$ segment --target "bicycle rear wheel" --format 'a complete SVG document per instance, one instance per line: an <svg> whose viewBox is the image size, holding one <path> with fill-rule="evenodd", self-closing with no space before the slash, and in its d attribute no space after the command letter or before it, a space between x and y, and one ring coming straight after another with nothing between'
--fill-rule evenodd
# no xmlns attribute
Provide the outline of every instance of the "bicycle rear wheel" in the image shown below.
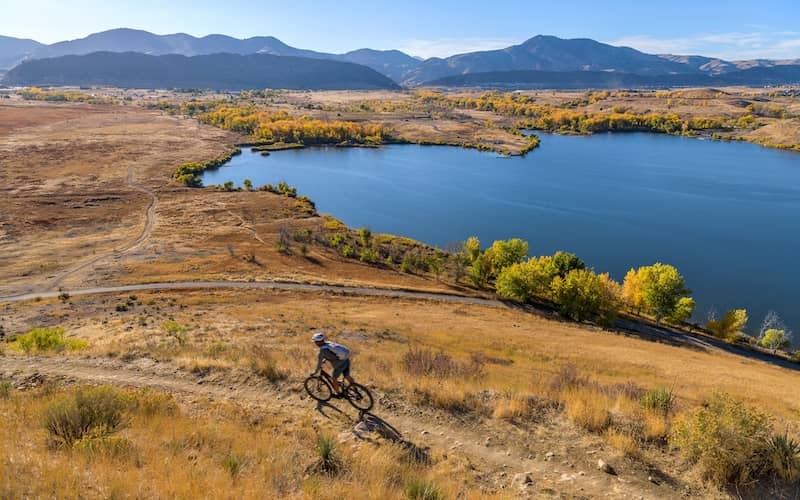
<svg viewBox="0 0 800 500"><path fill-rule="evenodd" d="M318 401L325 402L331 399L333 393L331 388L327 382L320 376L313 376L306 379L304 383L304 387L308 394L314 399Z"/></svg>
<svg viewBox="0 0 800 500"><path fill-rule="evenodd" d="M352 406L361 411L370 411L374 403L373 398L369 390L360 384L355 383L348 386L346 390L346 397Z"/></svg>

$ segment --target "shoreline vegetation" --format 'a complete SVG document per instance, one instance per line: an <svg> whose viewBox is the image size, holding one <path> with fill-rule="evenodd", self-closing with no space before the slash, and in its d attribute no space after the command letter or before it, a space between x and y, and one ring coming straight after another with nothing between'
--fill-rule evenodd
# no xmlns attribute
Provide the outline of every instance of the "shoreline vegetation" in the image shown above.
<svg viewBox="0 0 800 500"><path fill-rule="evenodd" d="M725 136L720 132L734 132L738 130L752 130L764 125L758 121L759 117L791 119L800 117L780 106L756 103L746 105L742 117L681 116L677 113L634 112L623 106L616 106L609 111L591 111L576 109L606 99L613 94L609 91L587 91L584 96L562 106L540 103L534 98L521 93L492 91L483 93L478 96L454 96L431 90L420 90L417 95L424 102L457 109L488 111L502 115L519 118L513 126L519 129L536 130L551 133L589 135L600 132L643 132L695 137L702 135L715 140L732 140L750 142L772 148L800 152L800 144L780 144L764 139L731 135ZM655 92L656 98L680 98L680 91L672 92ZM617 94L627 95L621 91Z"/></svg>

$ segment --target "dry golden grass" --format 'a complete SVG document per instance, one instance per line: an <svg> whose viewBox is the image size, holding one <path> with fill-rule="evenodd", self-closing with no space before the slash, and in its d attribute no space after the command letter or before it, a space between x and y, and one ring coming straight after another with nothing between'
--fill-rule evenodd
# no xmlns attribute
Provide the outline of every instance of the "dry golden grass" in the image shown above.
<svg viewBox="0 0 800 500"><path fill-rule="evenodd" d="M46 432L39 424L39 417L53 400L72 393L75 389L63 389L50 394L41 391L13 392L9 399L0 399L0 417L5 422L0 431L0 497L7 498L52 496L59 497L130 497L233 498L341 498L403 498L406 484L420 477L435 484L448 499L462 494L466 498L478 498L473 486L458 479L447 460L427 467L408 460L405 450L388 443L378 446L348 442L336 443L336 451L343 465L341 471L332 476L307 472L316 459L315 442L319 434L334 431L307 418L292 423L278 415L264 416L230 404L198 403L179 409L169 396L154 391L130 393L137 406L126 414L127 427L112 436L83 441L70 450L48 448ZM19 437L25 435L24 446Z"/></svg>
<svg viewBox="0 0 800 500"><path fill-rule="evenodd" d="M610 410L612 405L609 397L605 394L593 388L572 388L562 393L561 397L565 404L567 417L575 424L589 431L599 433L605 430L611 425L612 421Z"/></svg>
<svg viewBox="0 0 800 500"><path fill-rule="evenodd" d="M621 431L614 429L608 429L605 434L606 440L610 446L626 456L633 457L639 456L640 452L640 445L636 437L632 433Z"/></svg>

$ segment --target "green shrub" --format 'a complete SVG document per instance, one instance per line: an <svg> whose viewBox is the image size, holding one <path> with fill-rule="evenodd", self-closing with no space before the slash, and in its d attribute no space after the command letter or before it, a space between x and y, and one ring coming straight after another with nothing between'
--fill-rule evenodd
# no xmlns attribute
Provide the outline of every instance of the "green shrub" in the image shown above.
<svg viewBox="0 0 800 500"><path fill-rule="evenodd" d="M367 247L369 246L372 238L372 234L370 229L365 227L360 229L359 233L362 246Z"/></svg>
<svg viewBox="0 0 800 500"><path fill-rule="evenodd" d="M445 498L437 486L433 483L421 478L416 478L411 480L406 484L405 489L406 497L410 500L439 500Z"/></svg>
<svg viewBox="0 0 800 500"><path fill-rule="evenodd" d="M373 248L365 248L361 251L360 258L360 262L370 263L374 263L378 261L379 257L378 251Z"/></svg>
<svg viewBox="0 0 800 500"><path fill-rule="evenodd" d="M664 414L666 416L671 412L675 404L675 396L673 392L670 388L661 387L646 391L640 400L641 405L646 409Z"/></svg>
<svg viewBox="0 0 800 500"><path fill-rule="evenodd" d="M355 256L356 252L355 251L349 244L345 244L341 249L341 253L343 257L349 258Z"/></svg>
<svg viewBox="0 0 800 500"><path fill-rule="evenodd" d="M744 485L758 480L769 468L769 458L768 441L771 436L771 422L767 416L724 393L714 393L704 406L676 422L670 440L687 458L698 465L704 478L720 486L727 484Z"/></svg>
<svg viewBox="0 0 800 500"><path fill-rule="evenodd" d="M10 381L4 380L0 380L0 399L9 399L13 387Z"/></svg>
<svg viewBox="0 0 800 500"><path fill-rule="evenodd" d="M778 476L787 481L792 482L800 479L800 443L788 436L787 433L782 435L775 435L770 438L768 442L768 447L773 470Z"/></svg>
<svg viewBox="0 0 800 500"><path fill-rule="evenodd" d="M80 350L88 347L88 342L80 339L65 339L65 329L61 327L47 327L43 328L36 328L25 334L18 336L12 345L16 348L25 352L25 353L53 351L60 352L66 350Z"/></svg>
<svg viewBox="0 0 800 500"><path fill-rule="evenodd" d="M162 323L162 327L166 334L176 340L178 344L182 346L186 344L187 340L187 334L188 328L173 320L169 320Z"/></svg>
<svg viewBox="0 0 800 500"><path fill-rule="evenodd" d="M109 386L101 386L77 391L73 396L66 396L54 401L45 409L44 418L44 426L49 433L52 442L57 446L71 446L77 441L87 437L102 437L114 432L123 426L123 413L130 407L131 401L123 391Z"/></svg>

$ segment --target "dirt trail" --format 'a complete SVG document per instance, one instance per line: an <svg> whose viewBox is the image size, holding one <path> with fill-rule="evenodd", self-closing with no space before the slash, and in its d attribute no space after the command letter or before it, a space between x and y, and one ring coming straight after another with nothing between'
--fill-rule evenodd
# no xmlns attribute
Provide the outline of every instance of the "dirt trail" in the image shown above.
<svg viewBox="0 0 800 500"><path fill-rule="evenodd" d="M491 486L503 489L512 488L512 481L516 473L528 473L534 482L523 490L508 489L522 497L539 496L544 492L554 492L571 497L652 498L678 496L678 492L666 483L652 484L641 471L615 476L593 469L597 456L557 456L549 460L544 456L531 456L529 451L515 449L516 436L482 424L466 424L457 420L427 416L419 412L403 410L401 405L376 403L373 413L398 430L404 438L418 446L430 447L434 455L452 454L468 461L471 468ZM0 376L22 378L36 374L78 382L152 388L168 392L236 402L254 409L279 413L296 418L317 410L320 418L327 418L341 426L341 440L359 439L351 431L358 420L358 413L344 401L319 407L303 392L298 380L280 386L250 385L223 379L202 379L181 370L174 365L144 358L128 363L102 358L0 356ZM381 391L373 389L377 400L381 400ZM491 438L493 444L487 445L487 437ZM560 436L552 436L555 442Z"/></svg>
<svg viewBox="0 0 800 500"><path fill-rule="evenodd" d="M135 183L133 167L129 167L126 179L127 186L148 196L150 200L145 213L144 227L138 237L119 248L114 249L110 252L98 255L86 261L77 264L65 270L55 277L45 282L40 286L34 288L33 291L45 291L52 290L59 287L64 281L73 276L103 260L113 257L117 257L139 246L149 238L152 232L155 222L155 210L158 202L158 198L155 192L145 187Z"/></svg>

